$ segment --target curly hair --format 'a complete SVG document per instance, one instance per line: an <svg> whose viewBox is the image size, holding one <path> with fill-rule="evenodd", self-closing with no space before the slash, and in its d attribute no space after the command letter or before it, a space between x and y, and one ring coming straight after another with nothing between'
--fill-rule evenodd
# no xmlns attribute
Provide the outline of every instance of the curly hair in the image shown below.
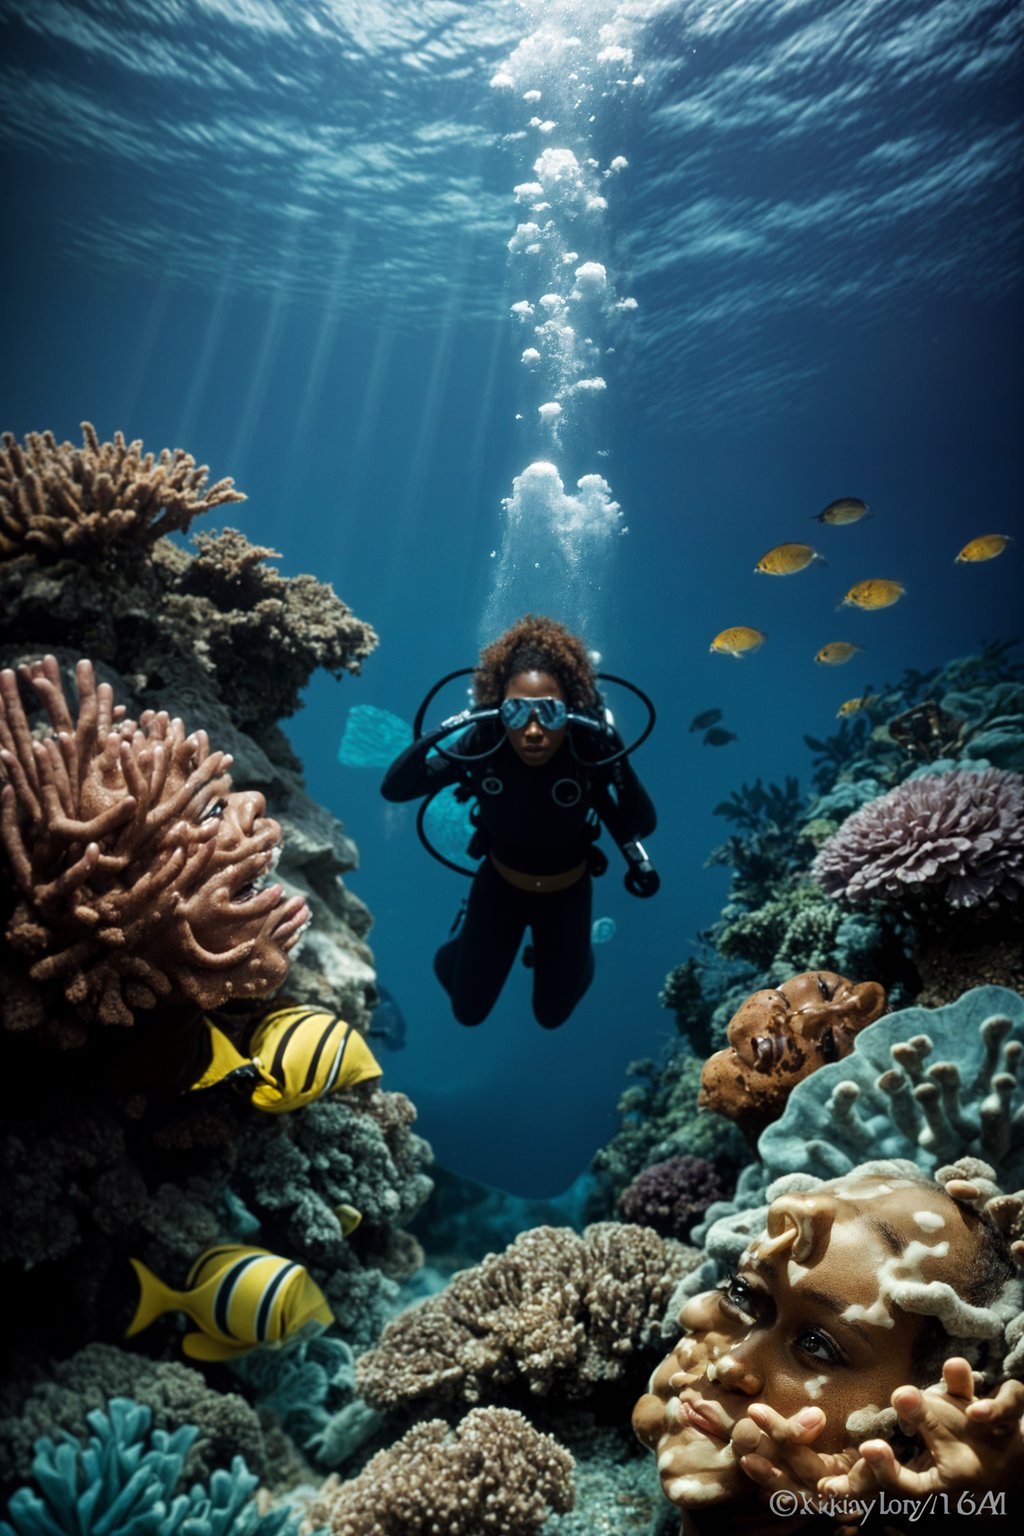
<svg viewBox="0 0 1024 1536"><path fill-rule="evenodd" d="M582 710L594 707L598 699L593 665L582 641L559 622L541 615L526 614L482 651L474 676L474 692L477 706L492 707L501 703L511 678L520 673L533 670L547 672L557 680L571 709Z"/></svg>

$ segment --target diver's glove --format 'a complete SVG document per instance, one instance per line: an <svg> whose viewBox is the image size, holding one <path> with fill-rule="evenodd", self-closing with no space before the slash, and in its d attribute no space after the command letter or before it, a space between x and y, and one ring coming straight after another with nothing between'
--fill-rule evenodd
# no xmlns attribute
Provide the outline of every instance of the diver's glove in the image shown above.
<svg viewBox="0 0 1024 1536"><path fill-rule="evenodd" d="M637 838L620 846L629 866L624 879L625 887L630 894L642 898L653 896L660 889L660 878L642 844Z"/></svg>

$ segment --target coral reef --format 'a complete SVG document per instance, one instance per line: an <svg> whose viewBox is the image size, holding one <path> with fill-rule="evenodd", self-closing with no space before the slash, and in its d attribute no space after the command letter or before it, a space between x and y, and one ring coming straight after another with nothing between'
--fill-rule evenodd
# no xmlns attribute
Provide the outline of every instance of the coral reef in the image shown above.
<svg viewBox="0 0 1024 1536"><path fill-rule="evenodd" d="M0 452L0 561L20 559L47 566L65 558L83 562L115 557L128 562L147 560L156 541L170 533L187 531L195 517L223 504L246 500L229 477L204 490L208 470L181 449L143 456L141 439L128 444L119 431L113 443L100 443L93 425L82 423L83 443L79 449L69 442L58 444L52 433L29 433L21 446L11 433L3 433L4 448Z"/></svg>
<svg viewBox="0 0 1024 1536"><path fill-rule="evenodd" d="M617 1203L625 1221L650 1227L665 1236L687 1240L694 1225L703 1215L711 1203L728 1198L732 1186L729 1178L722 1178L714 1165L703 1158L685 1155L650 1165L624 1190Z"/></svg>
<svg viewBox="0 0 1024 1536"><path fill-rule="evenodd" d="M105 1412L96 1409L87 1415L91 1433L87 1446L69 1435L58 1445L46 1436L37 1441L32 1471L42 1493L23 1487L10 1498L7 1521L0 1521L0 1536L108 1536L114 1532L170 1536L187 1529L191 1536L292 1536L298 1524L286 1508L261 1514L253 1499L258 1481L240 1456L233 1457L230 1469L213 1472L208 1488L198 1484L179 1492L185 1457L198 1431L188 1424L169 1432L151 1429L151 1409L128 1398L113 1398Z"/></svg>
<svg viewBox="0 0 1024 1536"><path fill-rule="evenodd" d="M93 1343L63 1361L55 1362L25 1393L21 1383L7 1382L0 1403L0 1485L10 1490L31 1462L33 1444L43 1435L87 1436L89 1413L104 1409L111 1399L128 1397L150 1409L154 1429L170 1432L182 1424L190 1424L196 1432L184 1460L183 1477L188 1481L207 1481L215 1468L227 1464L234 1454L241 1454L249 1468L262 1477L269 1459L263 1430L256 1410L237 1393L213 1389L199 1371L176 1362L155 1361L112 1345Z"/></svg>
<svg viewBox="0 0 1024 1536"><path fill-rule="evenodd" d="M172 544L160 550L158 568L167 586L160 617L177 632L192 632L196 635L195 653L205 669L216 677L220 696L238 726L252 735L297 711L301 691L314 671L322 667L337 677L344 671L356 674L378 641L372 629L354 616L332 589L309 575L286 578L265 562L282 557L269 548L251 545L241 532L228 528L217 534L197 534L194 541L198 551L194 558Z"/></svg>
<svg viewBox="0 0 1024 1536"><path fill-rule="evenodd" d="M238 1229L242 1210L268 1243L309 1265L324 1291L341 1333L355 1349L365 1349L375 1341L398 1296L398 1285L423 1264L423 1252L416 1240L401 1230L428 1197L433 1186L426 1171L432 1156L428 1143L410 1130L416 1112L405 1095L370 1089L344 1099L320 1101L264 1136L256 1128L240 1148L231 1184L235 1200L233 1219ZM361 1225L347 1238L337 1212L344 1205L361 1212Z"/></svg>
<svg viewBox="0 0 1024 1536"><path fill-rule="evenodd" d="M886 1000L884 989L876 982L854 983L832 971L811 971L789 979L776 988L760 991L747 998L728 1025L729 1048L712 1055L703 1065L699 1103L733 1120L753 1142L768 1123L778 1118L794 1086L825 1063L848 1056L858 1032L882 1013Z"/></svg>
<svg viewBox="0 0 1024 1536"><path fill-rule="evenodd" d="M987 986L970 990L951 1005L936 1009L915 1006L881 1018L861 1031L848 1058L820 1068L795 1088L780 1119L763 1131L758 1144L761 1161L743 1169L733 1199L710 1207L702 1225L694 1229L692 1242L704 1245L704 1261L683 1281L679 1294L691 1294L715 1284L735 1261L764 1212L766 1188L784 1177L799 1181L809 1176L837 1177L871 1156L911 1160L927 1172L961 1156L977 1157L991 1165L1001 1186L1013 1190L1024 1182L1024 1141L1021 1130L1021 1059L1024 1052L1024 997L1006 988Z"/></svg>
<svg viewBox="0 0 1024 1536"><path fill-rule="evenodd" d="M909 779L846 818L840 830L818 853L811 874L828 894L855 903L874 898L901 907L940 905L956 909L1017 900L1024 885L1024 776L990 768L975 772L957 770Z"/></svg>
<svg viewBox="0 0 1024 1536"><path fill-rule="evenodd" d="M726 1119L698 1106L702 1061L679 1046L661 1061L643 1060L631 1063L627 1071L636 1081L626 1089L618 1105L624 1123L611 1141L597 1151L590 1165L596 1186L587 1207L591 1219L612 1214L624 1189L651 1164L686 1155L699 1156L713 1162L727 1177L749 1155L745 1142L736 1128Z"/></svg>
<svg viewBox="0 0 1024 1536"><path fill-rule="evenodd" d="M727 800L715 807L714 814L723 816L740 829L709 855L706 861L707 866L725 865L733 870L731 900L747 907L758 907L772 896L783 872L799 868L802 860L799 832L801 797L797 778L788 776L784 786L770 785L766 789L758 778L751 787L745 784Z"/></svg>
<svg viewBox="0 0 1024 1536"><path fill-rule="evenodd" d="M571 1510L573 1457L549 1435L539 1433L518 1411L500 1408L472 1409L453 1430L440 1418L416 1425L391 1447L377 1454L353 1481L329 1480L309 1510L309 1520L327 1527L332 1536L490 1536L537 1536L550 1512Z"/></svg>
<svg viewBox="0 0 1024 1536"><path fill-rule="evenodd" d="M619 1380L652 1343L668 1294L696 1257L693 1251L644 1227L598 1222L579 1236L565 1229L537 1228L521 1234L503 1254L489 1255L477 1268L456 1274L444 1292L422 1302L387 1325L379 1344L358 1360L356 1385L369 1404L382 1409L451 1402L473 1403L500 1394L516 1393L570 1400L592 1395L598 1384Z"/></svg>
<svg viewBox="0 0 1024 1536"><path fill-rule="evenodd" d="M310 912L301 898L286 900L280 885L261 890L281 841L280 825L266 816L263 796L232 793L228 754L211 749L204 731L186 737L183 721L152 713L137 724L115 708L111 686L97 682L90 662L80 661L76 670L79 699L77 717L70 713L55 656L21 671L44 704L53 732L41 745L31 735L13 671L0 672L0 773L4 779L2 833L18 896L6 926L7 941L24 966L3 1001L3 1025L13 1032L35 1029L62 1049L86 1043L88 1025L132 1027L138 1014L158 1009L215 1008L232 999L264 997L281 985Z"/></svg>

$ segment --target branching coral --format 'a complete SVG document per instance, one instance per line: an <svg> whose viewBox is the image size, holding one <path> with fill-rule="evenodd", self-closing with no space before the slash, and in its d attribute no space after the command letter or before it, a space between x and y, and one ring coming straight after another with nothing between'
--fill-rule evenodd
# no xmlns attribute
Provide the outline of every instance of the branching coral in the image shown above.
<svg viewBox="0 0 1024 1536"><path fill-rule="evenodd" d="M957 909L1018 899L1024 884L1024 776L989 768L980 772L956 771L911 778L850 816L818 855L812 868L813 876L827 893L855 903L874 898L903 908L942 903Z"/></svg>
<svg viewBox="0 0 1024 1536"><path fill-rule="evenodd" d="M537 1536L551 1510L563 1512L573 1507L572 1456L549 1435L538 1433L519 1412L498 1408L472 1409L453 1431L442 1419L415 1425L396 1444L374 1456L357 1478L347 1482L329 1481L308 1513L315 1524L327 1523L331 1536L497 1536Z"/></svg>
<svg viewBox="0 0 1024 1536"><path fill-rule="evenodd" d="M87 1416L91 1434L87 1447L68 1435L59 1446L46 1437L37 1442L33 1471L42 1493L19 1488L7 1508L12 1523L0 1522L0 1536L109 1536L115 1531L125 1536L170 1536L187 1529L191 1536L284 1536L296 1527L286 1508L261 1516L253 1500L258 1478L249 1473L241 1457L234 1457L230 1471L214 1471L208 1489L199 1484L177 1494L185 1456L198 1431L185 1424L171 1433L150 1429L151 1410L129 1399L114 1398L105 1413L97 1409Z"/></svg>
<svg viewBox="0 0 1024 1536"><path fill-rule="evenodd" d="M590 1394L597 1383L619 1379L654 1338L661 1310L677 1279L695 1258L693 1251L644 1227L599 1223L587 1228L581 1237L567 1229L540 1227L521 1234L504 1253L487 1257L478 1267L458 1273L442 1294L429 1298L387 1325L379 1345L361 1358L356 1369L358 1390L373 1406L387 1408L429 1401L476 1402L496 1389L527 1390L535 1396L579 1398Z"/></svg>
<svg viewBox="0 0 1024 1536"><path fill-rule="evenodd" d="M310 675L320 666L338 677L344 671L356 673L378 642L372 627L355 617L331 587L306 574L287 579L265 562L280 557L274 550L250 544L241 532L229 528L218 534L199 533L194 540L199 551L195 559L168 545L159 552L159 568L171 582L162 606L166 621L195 635L195 655L216 677L219 690L239 726L257 735L270 724L295 712Z"/></svg>
<svg viewBox="0 0 1024 1536"><path fill-rule="evenodd" d="M619 1198L619 1208L626 1221L650 1227L664 1235L687 1241L693 1226L704 1214L711 1203L727 1198L732 1186L727 1177L723 1179L714 1165L703 1158L685 1155L648 1166L628 1187Z"/></svg>
<svg viewBox="0 0 1024 1536"><path fill-rule="evenodd" d="M67 558L86 562L103 556L142 560L164 534L186 531L195 517L219 505L245 500L228 477L205 489L208 470L181 449L143 454L140 439L129 444L119 431L113 443L100 443L93 425L82 422L83 445L59 444L50 432L28 434L21 446L10 432L3 435L4 448L0 452L0 561L27 555L44 564Z"/></svg>
<svg viewBox="0 0 1024 1536"><path fill-rule="evenodd" d="M9 1031L37 1029L63 1047L84 1044L88 1024L131 1026L138 1011L187 1002L209 1009L233 997L260 997L273 991L287 975L289 953L309 912L300 898L285 902L280 887L256 891L282 838L278 824L264 817L262 797L231 796L228 754L211 750L205 731L186 736L182 721L149 712L137 725L115 707L110 685L97 684L90 662L78 663L78 717L69 710L56 660L52 657L21 673L43 701L54 734L37 743L30 732L13 671L0 673L0 771L4 779L0 830L19 898L5 930L11 949L23 959L24 976L4 992L3 1021ZM45 1007L48 992L63 999L61 1013L54 1017Z"/></svg>

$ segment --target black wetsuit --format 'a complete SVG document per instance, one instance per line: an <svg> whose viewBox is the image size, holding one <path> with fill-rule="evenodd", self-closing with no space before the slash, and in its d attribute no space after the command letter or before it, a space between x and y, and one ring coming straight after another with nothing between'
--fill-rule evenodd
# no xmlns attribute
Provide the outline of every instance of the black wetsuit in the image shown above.
<svg viewBox="0 0 1024 1536"><path fill-rule="evenodd" d="M410 800L458 783L476 800L479 837L473 853L486 853L513 871L532 876L558 875L585 864L581 877L563 889L533 892L510 883L486 856L474 876L463 923L456 937L442 946L435 958L435 972L450 995L457 1020L474 1025L486 1019L501 991L528 926L533 944L533 1012L542 1025L555 1028L566 1020L589 986L595 969L591 940L591 867L598 817L619 844L649 835L656 825L655 808L626 758L605 767L589 760L621 750L622 741L610 727L599 735L578 728L578 750L586 765L575 760L567 738L545 764L525 764L493 721L473 725L450 750L451 757L481 753L493 741L494 751L476 762L456 762L428 751L446 734L441 730L419 738L387 769L381 793L392 802Z"/></svg>

